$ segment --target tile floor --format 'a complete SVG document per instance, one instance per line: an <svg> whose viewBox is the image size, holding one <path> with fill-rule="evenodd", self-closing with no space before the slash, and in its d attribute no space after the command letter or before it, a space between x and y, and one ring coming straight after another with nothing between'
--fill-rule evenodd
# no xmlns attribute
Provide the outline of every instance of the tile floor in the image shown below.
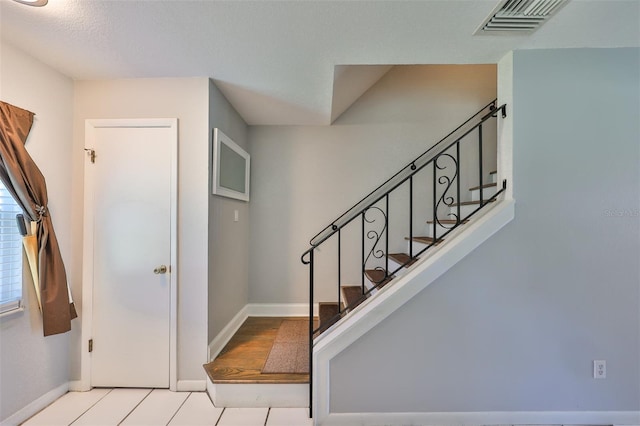
<svg viewBox="0 0 640 426"><path fill-rule="evenodd" d="M312 426L312 420L308 418L308 408L223 408L215 407L205 392L172 392L160 389L103 389L97 388L87 392L69 392L22 424L28 426L66 426L70 425L105 426L109 425L154 426L162 425L181 426Z"/></svg>

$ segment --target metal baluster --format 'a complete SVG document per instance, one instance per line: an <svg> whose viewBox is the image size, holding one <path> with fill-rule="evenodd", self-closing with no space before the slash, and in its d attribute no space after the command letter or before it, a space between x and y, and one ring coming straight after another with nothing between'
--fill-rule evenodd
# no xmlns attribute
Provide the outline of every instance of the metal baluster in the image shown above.
<svg viewBox="0 0 640 426"><path fill-rule="evenodd" d="M338 304L339 314L341 311L341 229L339 229L338 232L338 286Z"/></svg>
<svg viewBox="0 0 640 426"><path fill-rule="evenodd" d="M413 175L409 179L409 193L410 191L409 200L409 242L410 240L409 247L409 253L410 259L413 259L413 248L411 243L413 236Z"/></svg>
<svg viewBox="0 0 640 426"><path fill-rule="evenodd" d="M437 202L436 204L437 196L436 179L437 171L436 173L437 168L436 165L438 157L435 157L433 161L433 219L433 241L436 242L437 222L438 222L437 215Z"/></svg>
<svg viewBox="0 0 640 426"><path fill-rule="evenodd" d="M388 258L389 250L389 193L387 193L385 199L386 197L386 204L385 227L386 230L385 233L385 281L388 276L389 270L389 256Z"/></svg>
<svg viewBox="0 0 640 426"><path fill-rule="evenodd" d="M366 210L364 210L361 215L362 219L362 250L361 254L362 262L361 287L363 296L365 293L365 216Z"/></svg>
<svg viewBox="0 0 640 426"><path fill-rule="evenodd" d="M312 249L309 254L309 262L310 276L309 274L310 291L309 320L309 359L309 417L312 418L313 384L313 323L314 291L314 250Z"/></svg>
<svg viewBox="0 0 640 426"><path fill-rule="evenodd" d="M458 226L461 222L461 210L460 187L460 168L458 165L457 183L456 181L457 187L457 216L456 225L454 226ZM460 141L459 139L456 143L456 153L458 161L458 164L460 164Z"/></svg>
<svg viewBox="0 0 640 426"><path fill-rule="evenodd" d="M480 202L480 206L483 206L483 172L483 168L482 137L482 124L480 124L478 128L479 130L479 184Z"/></svg>

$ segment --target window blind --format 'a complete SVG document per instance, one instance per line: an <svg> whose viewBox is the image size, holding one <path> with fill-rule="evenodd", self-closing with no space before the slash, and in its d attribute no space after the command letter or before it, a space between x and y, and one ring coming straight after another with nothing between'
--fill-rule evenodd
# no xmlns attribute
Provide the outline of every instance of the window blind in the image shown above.
<svg viewBox="0 0 640 426"><path fill-rule="evenodd" d="M16 214L23 213L21 209L16 203L2 182L0 182L0 313L7 312L21 307L22 299L22 238L18 230L16 223Z"/></svg>

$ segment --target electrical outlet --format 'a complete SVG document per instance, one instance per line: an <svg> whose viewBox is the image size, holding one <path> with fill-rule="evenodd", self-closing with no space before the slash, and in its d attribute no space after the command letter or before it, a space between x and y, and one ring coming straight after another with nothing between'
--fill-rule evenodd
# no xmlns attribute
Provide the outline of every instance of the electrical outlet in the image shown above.
<svg viewBox="0 0 640 426"><path fill-rule="evenodd" d="M593 377L597 379L602 379L606 378L606 361L604 360L594 360L593 363Z"/></svg>
<svg viewBox="0 0 640 426"><path fill-rule="evenodd" d="M238 210L234 210L234 222L238 222L239 220L239 212Z"/></svg>

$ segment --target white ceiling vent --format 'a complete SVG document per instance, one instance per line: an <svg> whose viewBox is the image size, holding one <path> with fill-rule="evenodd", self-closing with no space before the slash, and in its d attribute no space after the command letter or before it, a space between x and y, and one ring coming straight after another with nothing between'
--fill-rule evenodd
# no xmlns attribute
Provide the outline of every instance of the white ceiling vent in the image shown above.
<svg viewBox="0 0 640 426"><path fill-rule="evenodd" d="M474 34L482 34L488 32L498 31L517 32L531 32L535 30L547 20L563 6L569 1L567 0L503 0L490 16L478 29Z"/></svg>

